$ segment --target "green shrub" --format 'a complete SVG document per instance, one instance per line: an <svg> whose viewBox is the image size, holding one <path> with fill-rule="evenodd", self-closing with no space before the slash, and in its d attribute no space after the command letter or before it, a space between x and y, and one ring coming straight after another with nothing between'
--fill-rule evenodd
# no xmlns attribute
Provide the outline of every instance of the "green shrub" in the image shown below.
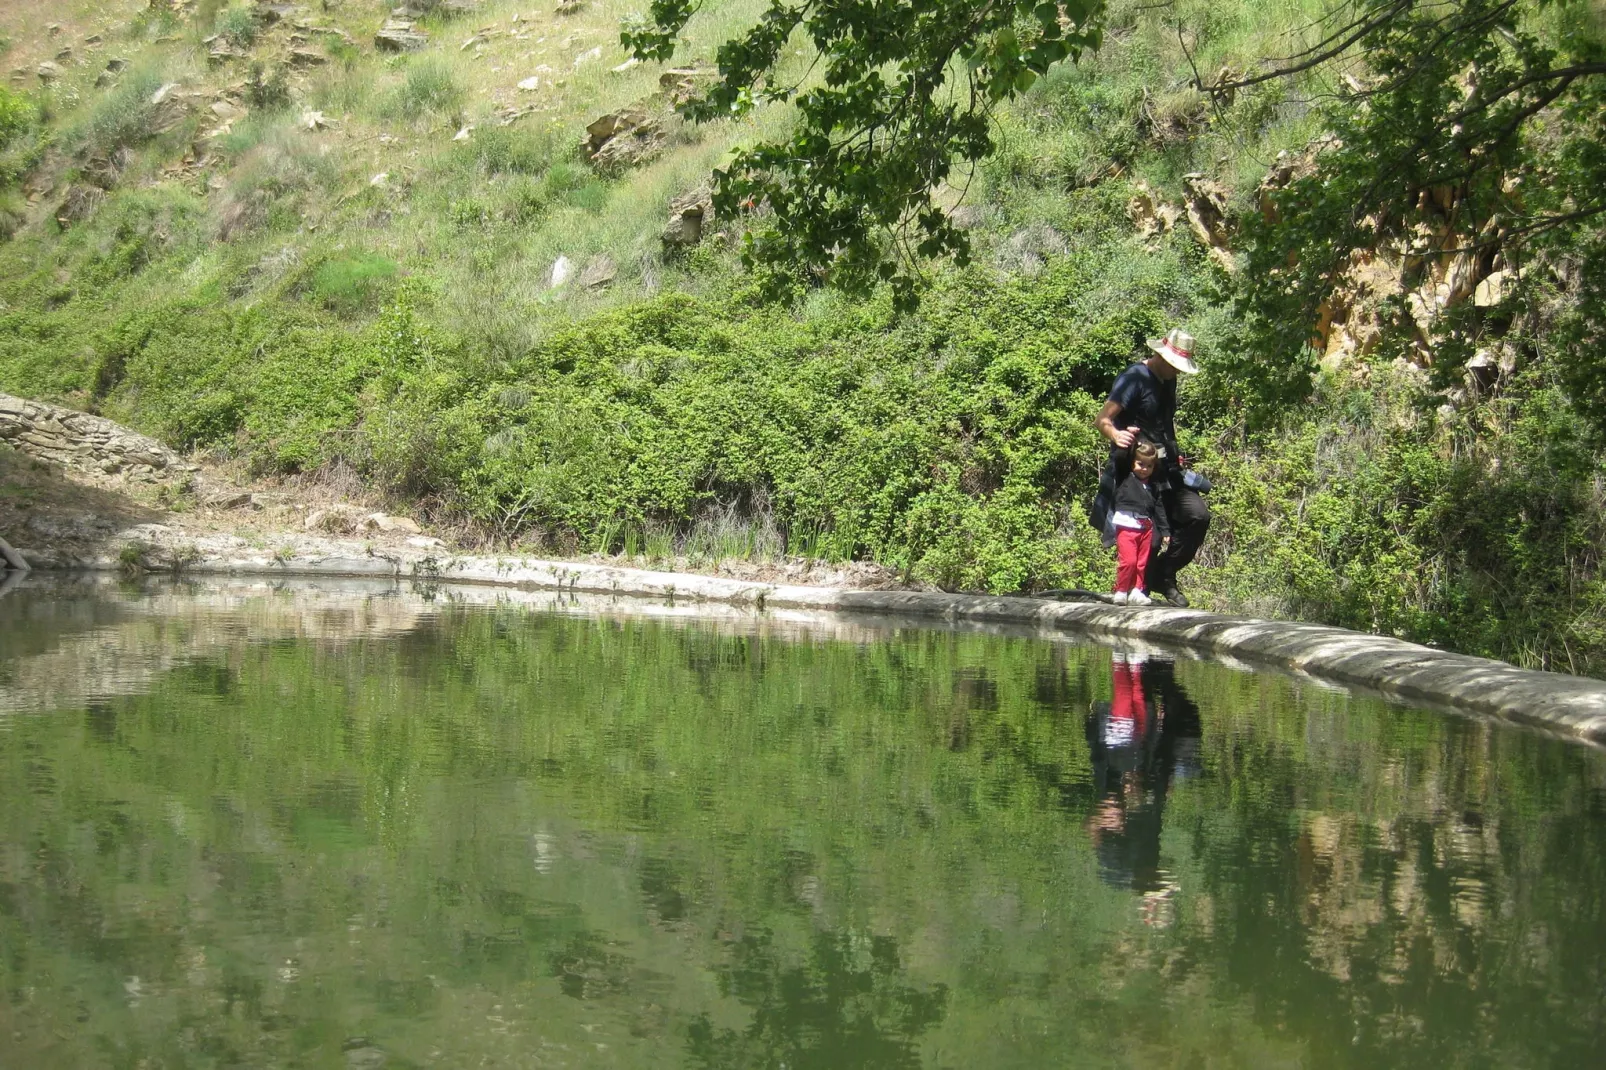
<svg viewBox="0 0 1606 1070"><path fill-rule="evenodd" d="M476 131L470 142L457 148L455 155L470 162L474 170L488 176L507 174L539 175L548 169L555 152L550 137L510 127L489 126Z"/></svg>
<svg viewBox="0 0 1606 1070"><path fill-rule="evenodd" d="M168 250L187 242L205 240L199 231L204 212L204 201L188 190L167 186L115 191L100 208L80 265L84 281L101 288L137 273Z"/></svg>
<svg viewBox="0 0 1606 1070"><path fill-rule="evenodd" d="M85 115L69 128L65 140L87 156L109 156L121 148L140 145L156 135L155 122L158 106L152 103L152 97L161 84L161 78L151 70L133 71L115 87L93 102Z"/></svg>
<svg viewBox="0 0 1606 1070"><path fill-rule="evenodd" d="M30 129L38 119L38 109L27 97L0 84L0 150L8 148L16 138Z"/></svg>
<svg viewBox="0 0 1606 1070"><path fill-rule="evenodd" d="M246 87L247 100L251 107L260 110L276 110L287 106L291 99L287 70L280 65L268 73L260 61L254 61L251 65Z"/></svg>
<svg viewBox="0 0 1606 1070"><path fill-rule="evenodd" d="M407 64L404 80L395 90L391 103L391 111L409 119L429 115L444 116L456 120L467 97L466 89L458 82L449 62L433 57L426 57L413 60Z"/></svg>
<svg viewBox="0 0 1606 1070"><path fill-rule="evenodd" d="M259 26L255 13L247 6L232 6L217 14L213 29L236 47L248 49L255 43L259 30Z"/></svg>
<svg viewBox="0 0 1606 1070"><path fill-rule="evenodd" d="M1493 424L1499 433L1474 436L1463 421L1447 424L1428 406L1434 399L1419 382L1379 371L1367 388L1329 383L1315 402L1278 431L1224 450L1201 443L1220 488L1214 498L1217 522L1208 556L1217 563L1210 576L1219 596L1262 612L1279 612L1562 671L1606 673L1606 630L1599 623L1606 596L1599 570L1606 537L1596 488L1601 470L1579 421L1560 392L1532 374L1478 407L1472 418Z"/></svg>
<svg viewBox="0 0 1606 1070"><path fill-rule="evenodd" d="M314 269L309 280L308 293L313 300L334 311L349 313L375 309L397 276L398 268L395 262L377 254L365 253L349 253L325 260Z"/></svg>

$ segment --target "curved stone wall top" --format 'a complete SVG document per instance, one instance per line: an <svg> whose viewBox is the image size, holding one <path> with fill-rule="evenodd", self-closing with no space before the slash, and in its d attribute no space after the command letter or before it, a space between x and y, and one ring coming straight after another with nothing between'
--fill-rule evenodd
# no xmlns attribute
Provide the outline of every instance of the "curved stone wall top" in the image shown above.
<svg viewBox="0 0 1606 1070"><path fill-rule="evenodd" d="M1054 631L1129 638L1220 653L1360 685L1408 699L1447 704L1537 726L1606 744L1606 681L1523 669L1501 662L1447 652L1396 639L1312 624L1247 619L1164 607L1139 608L1032 598L795 586L582 563L515 558L453 556L436 549L376 549L328 540L299 548L294 557L274 556L232 538L191 542L174 558L186 572L205 574L351 576L516 586L672 600L725 602L740 606L904 615L1019 624ZM25 550L36 567L111 569L120 566L115 554L76 559Z"/></svg>

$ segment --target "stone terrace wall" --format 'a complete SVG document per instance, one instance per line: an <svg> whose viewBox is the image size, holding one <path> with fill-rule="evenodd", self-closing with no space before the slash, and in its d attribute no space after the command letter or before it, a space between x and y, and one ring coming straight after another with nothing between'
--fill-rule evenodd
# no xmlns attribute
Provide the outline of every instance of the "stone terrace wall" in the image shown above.
<svg viewBox="0 0 1606 1070"><path fill-rule="evenodd" d="M0 393L0 441L29 456L73 469L153 483L184 477L198 471L198 467L185 463L180 455L153 439L134 432L110 420L69 409Z"/></svg>

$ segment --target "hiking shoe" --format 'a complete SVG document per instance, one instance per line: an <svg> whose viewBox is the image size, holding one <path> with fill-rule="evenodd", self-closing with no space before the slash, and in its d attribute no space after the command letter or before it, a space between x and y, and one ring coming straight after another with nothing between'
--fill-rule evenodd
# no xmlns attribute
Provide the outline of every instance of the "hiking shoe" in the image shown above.
<svg viewBox="0 0 1606 1070"><path fill-rule="evenodd" d="M1141 589L1134 589L1127 597L1126 604L1130 606L1147 606L1153 604L1153 600Z"/></svg>
<svg viewBox="0 0 1606 1070"><path fill-rule="evenodd" d="M1187 608L1189 604L1188 599L1174 583L1164 589L1162 593L1164 598L1174 606L1180 608Z"/></svg>
<svg viewBox="0 0 1606 1070"><path fill-rule="evenodd" d="M1116 591L1111 596L1111 602L1116 605L1126 605L1128 602L1128 593L1123 591Z"/></svg>

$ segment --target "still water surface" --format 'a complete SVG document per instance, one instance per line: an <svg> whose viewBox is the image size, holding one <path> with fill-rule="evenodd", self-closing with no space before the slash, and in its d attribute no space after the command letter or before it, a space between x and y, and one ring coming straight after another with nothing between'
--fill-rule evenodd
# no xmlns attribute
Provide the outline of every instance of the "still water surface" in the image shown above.
<svg viewBox="0 0 1606 1070"><path fill-rule="evenodd" d="M557 605L549 596L236 584L129 587L32 581L0 598L0 1067L1096 1067L1601 1066L1606 1048L1606 753L1485 721L1385 704L1276 674L1024 635L863 622L790 622L712 610Z"/></svg>

